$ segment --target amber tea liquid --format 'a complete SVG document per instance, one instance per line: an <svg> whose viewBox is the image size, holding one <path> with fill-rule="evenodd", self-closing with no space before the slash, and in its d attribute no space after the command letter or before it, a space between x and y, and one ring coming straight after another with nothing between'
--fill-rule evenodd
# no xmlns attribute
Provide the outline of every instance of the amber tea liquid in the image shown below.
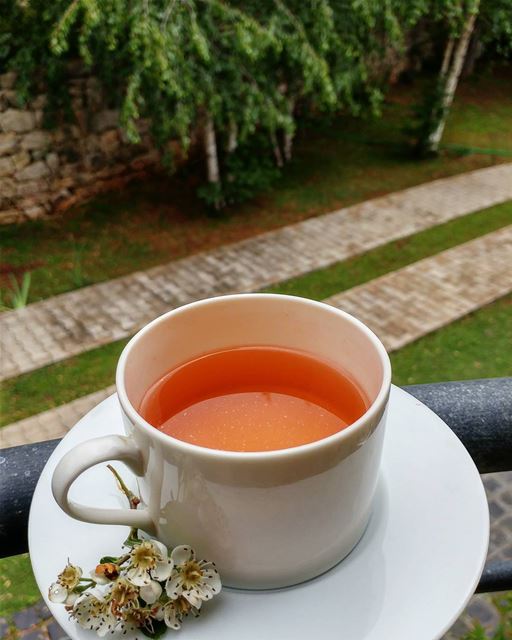
<svg viewBox="0 0 512 640"><path fill-rule="evenodd" d="M313 442L334 434L354 422L365 413L369 404L361 391L349 377L334 366L303 352L276 347L257 346L233 348L203 355L170 371L152 386L143 397L139 411L146 421L170 436L198 446L229 451L248 452L278 450Z"/></svg>

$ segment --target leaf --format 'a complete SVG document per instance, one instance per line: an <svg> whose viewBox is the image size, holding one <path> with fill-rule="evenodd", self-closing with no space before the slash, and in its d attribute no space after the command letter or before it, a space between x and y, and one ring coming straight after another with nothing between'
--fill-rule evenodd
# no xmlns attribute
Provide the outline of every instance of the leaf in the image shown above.
<svg viewBox="0 0 512 640"><path fill-rule="evenodd" d="M110 556L104 556L99 560L99 564L111 563L115 564L117 563L119 559L118 557Z"/></svg>

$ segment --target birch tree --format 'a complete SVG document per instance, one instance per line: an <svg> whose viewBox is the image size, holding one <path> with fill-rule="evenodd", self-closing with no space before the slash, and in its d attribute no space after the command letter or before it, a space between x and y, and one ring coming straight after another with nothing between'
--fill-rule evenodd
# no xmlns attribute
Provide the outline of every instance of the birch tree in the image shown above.
<svg viewBox="0 0 512 640"><path fill-rule="evenodd" d="M445 49L438 81L439 101L437 123L435 118L434 125L428 136L426 144L426 151L430 153L437 153L445 126L447 117L455 94L458 82L464 63L480 6L480 0L467 0L463 5L462 23L459 29L449 35Z"/></svg>
<svg viewBox="0 0 512 640"><path fill-rule="evenodd" d="M421 154L434 154L438 152L446 123L468 52L472 37L478 37L482 50L492 51L494 55L506 58L512 53L512 0L426 0L422 6L419 0L419 14L429 17L433 27L441 26L445 34L445 45L435 86L426 94L418 128L418 138L417 147Z"/></svg>

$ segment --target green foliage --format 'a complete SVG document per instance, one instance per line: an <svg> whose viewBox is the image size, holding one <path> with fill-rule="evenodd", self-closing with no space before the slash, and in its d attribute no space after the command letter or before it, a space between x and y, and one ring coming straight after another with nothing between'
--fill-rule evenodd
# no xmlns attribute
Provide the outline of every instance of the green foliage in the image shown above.
<svg viewBox="0 0 512 640"><path fill-rule="evenodd" d="M327 0L313 0L307 3L296 0L152 0L56 0L50 4L38 0L28 3L16 2L1 19L0 48L5 64L20 73L19 90L24 99L34 90L35 78L48 83L54 106L65 107L66 75L69 61L78 58L102 80L112 105L120 108L122 124L130 141L139 141L139 119L148 118L155 141L164 149L171 138L179 140L184 151L199 134L206 117L212 119L218 139L220 182L200 190L208 200L237 201L254 193L258 184L268 184L271 173L267 160L275 161L272 141L293 135L297 127L297 115L346 108L355 114L378 110L383 88L371 75L370 65L391 44L401 46L401 2L378 3L354 0L341 4ZM236 130L238 149L253 148L256 140L262 143L254 157L261 159L261 171L241 171L242 150L235 155L225 154L229 130ZM284 157L289 160L290 143Z"/></svg>
<svg viewBox="0 0 512 640"><path fill-rule="evenodd" d="M89 284L84 274L83 269L83 256L86 246L82 243L75 243L73 249L72 263L71 276L71 281L73 285L73 288L79 288Z"/></svg>
<svg viewBox="0 0 512 640"><path fill-rule="evenodd" d="M229 205L241 203L253 197L258 193L269 188L281 173L274 161L272 155L272 150L269 138L260 134L255 134L237 146L234 151L221 153L219 158L225 177L223 184L209 183L202 185L198 190L198 195L208 204L213 207L221 198Z"/></svg>
<svg viewBox="0 0 512 640"><path fill-rule="evenodd" d="M510 0L484 0L481 5L479 19L477 27L479 40L485 50L495 55L512 58L512 5Z"/></svg>
<svg viewBox="0 0 512 640"><path fill-rule="evenodd" d="M49 102L46 109L49 114L62 113L69 115L69 96L66 81L66 67L67 61L56 56L49 49L49 35L57 21L66 3L62 0L48 3L44 0L33 0L25 2L14 1L2 3L0 14L0 70L13 69L17 75L17 94L20 105L24 105L29 98L43 88L48 91Z"/></svg>
<svg viewBox="0 0 512 640"><path fill-rule="evenodd" d="M213 123L217 149L216 169L200 192L208 202L236 202L248 197L271 180L270 163L286 162L291 157L292 140L302 117L343 110L354 115L378 114L387 83L386 62L389 52L405 49L408 31L421 20L435 34L458 36L468 10L476 0L423 0L374 2L370 0L310 0L161 0L33 0L27 2L13 1L0 16L0 66L18 71L18 92L21 102L44 86L50 97L46 122L50 127L61 113L72 118L67 81L77 62L100 78L111 107L120 109L120 119L130 142L140 140L139 119L148 119L154 140L170 158L169 140L178 140L185 153L194 140L199 147L205 122ZM489 0L482 5L479 30L483 43L505 53L512 40L512 12L508 11L510 0ZM254 156L262 166L261 171L241 169L239 160L245 147L254 149L257 141L260 145ZM424 104L419 133L431 126L436 108L428 114ZM236 131L235 146L229 133ZM236 154L228 153L236 147L241 150Z"/></svg>

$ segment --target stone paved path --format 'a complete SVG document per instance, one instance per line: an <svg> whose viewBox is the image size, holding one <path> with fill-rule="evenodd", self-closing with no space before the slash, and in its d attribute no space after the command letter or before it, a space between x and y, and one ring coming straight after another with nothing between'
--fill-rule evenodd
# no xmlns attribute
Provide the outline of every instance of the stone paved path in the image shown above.
<svg viewBox="0 0 512 640"><path fill-rule="evenodd" d="M234 244L172 262L168 264L58 296L0 316L0 347L2 354L0 366L0 379L6 379L130 335L150 320L173 307L204 297L232 292L248 291L316 269L361 253L380 245L512 198L512 164L505 164L435 181L314 218Z"/></svg>
<svg viewBox="0 0 512 640"><path fill-rule="evenodd" d="M389 351L393 351L418 338L447 324L512 291L512 229L511 225L393 272L327 299L326 302L343 309L358 317L377 333ZM78 399L66 405L26 419L0 429L0 447L13 446L30 442L60 437L85 413L114 389L110 388Z"/></svg>

